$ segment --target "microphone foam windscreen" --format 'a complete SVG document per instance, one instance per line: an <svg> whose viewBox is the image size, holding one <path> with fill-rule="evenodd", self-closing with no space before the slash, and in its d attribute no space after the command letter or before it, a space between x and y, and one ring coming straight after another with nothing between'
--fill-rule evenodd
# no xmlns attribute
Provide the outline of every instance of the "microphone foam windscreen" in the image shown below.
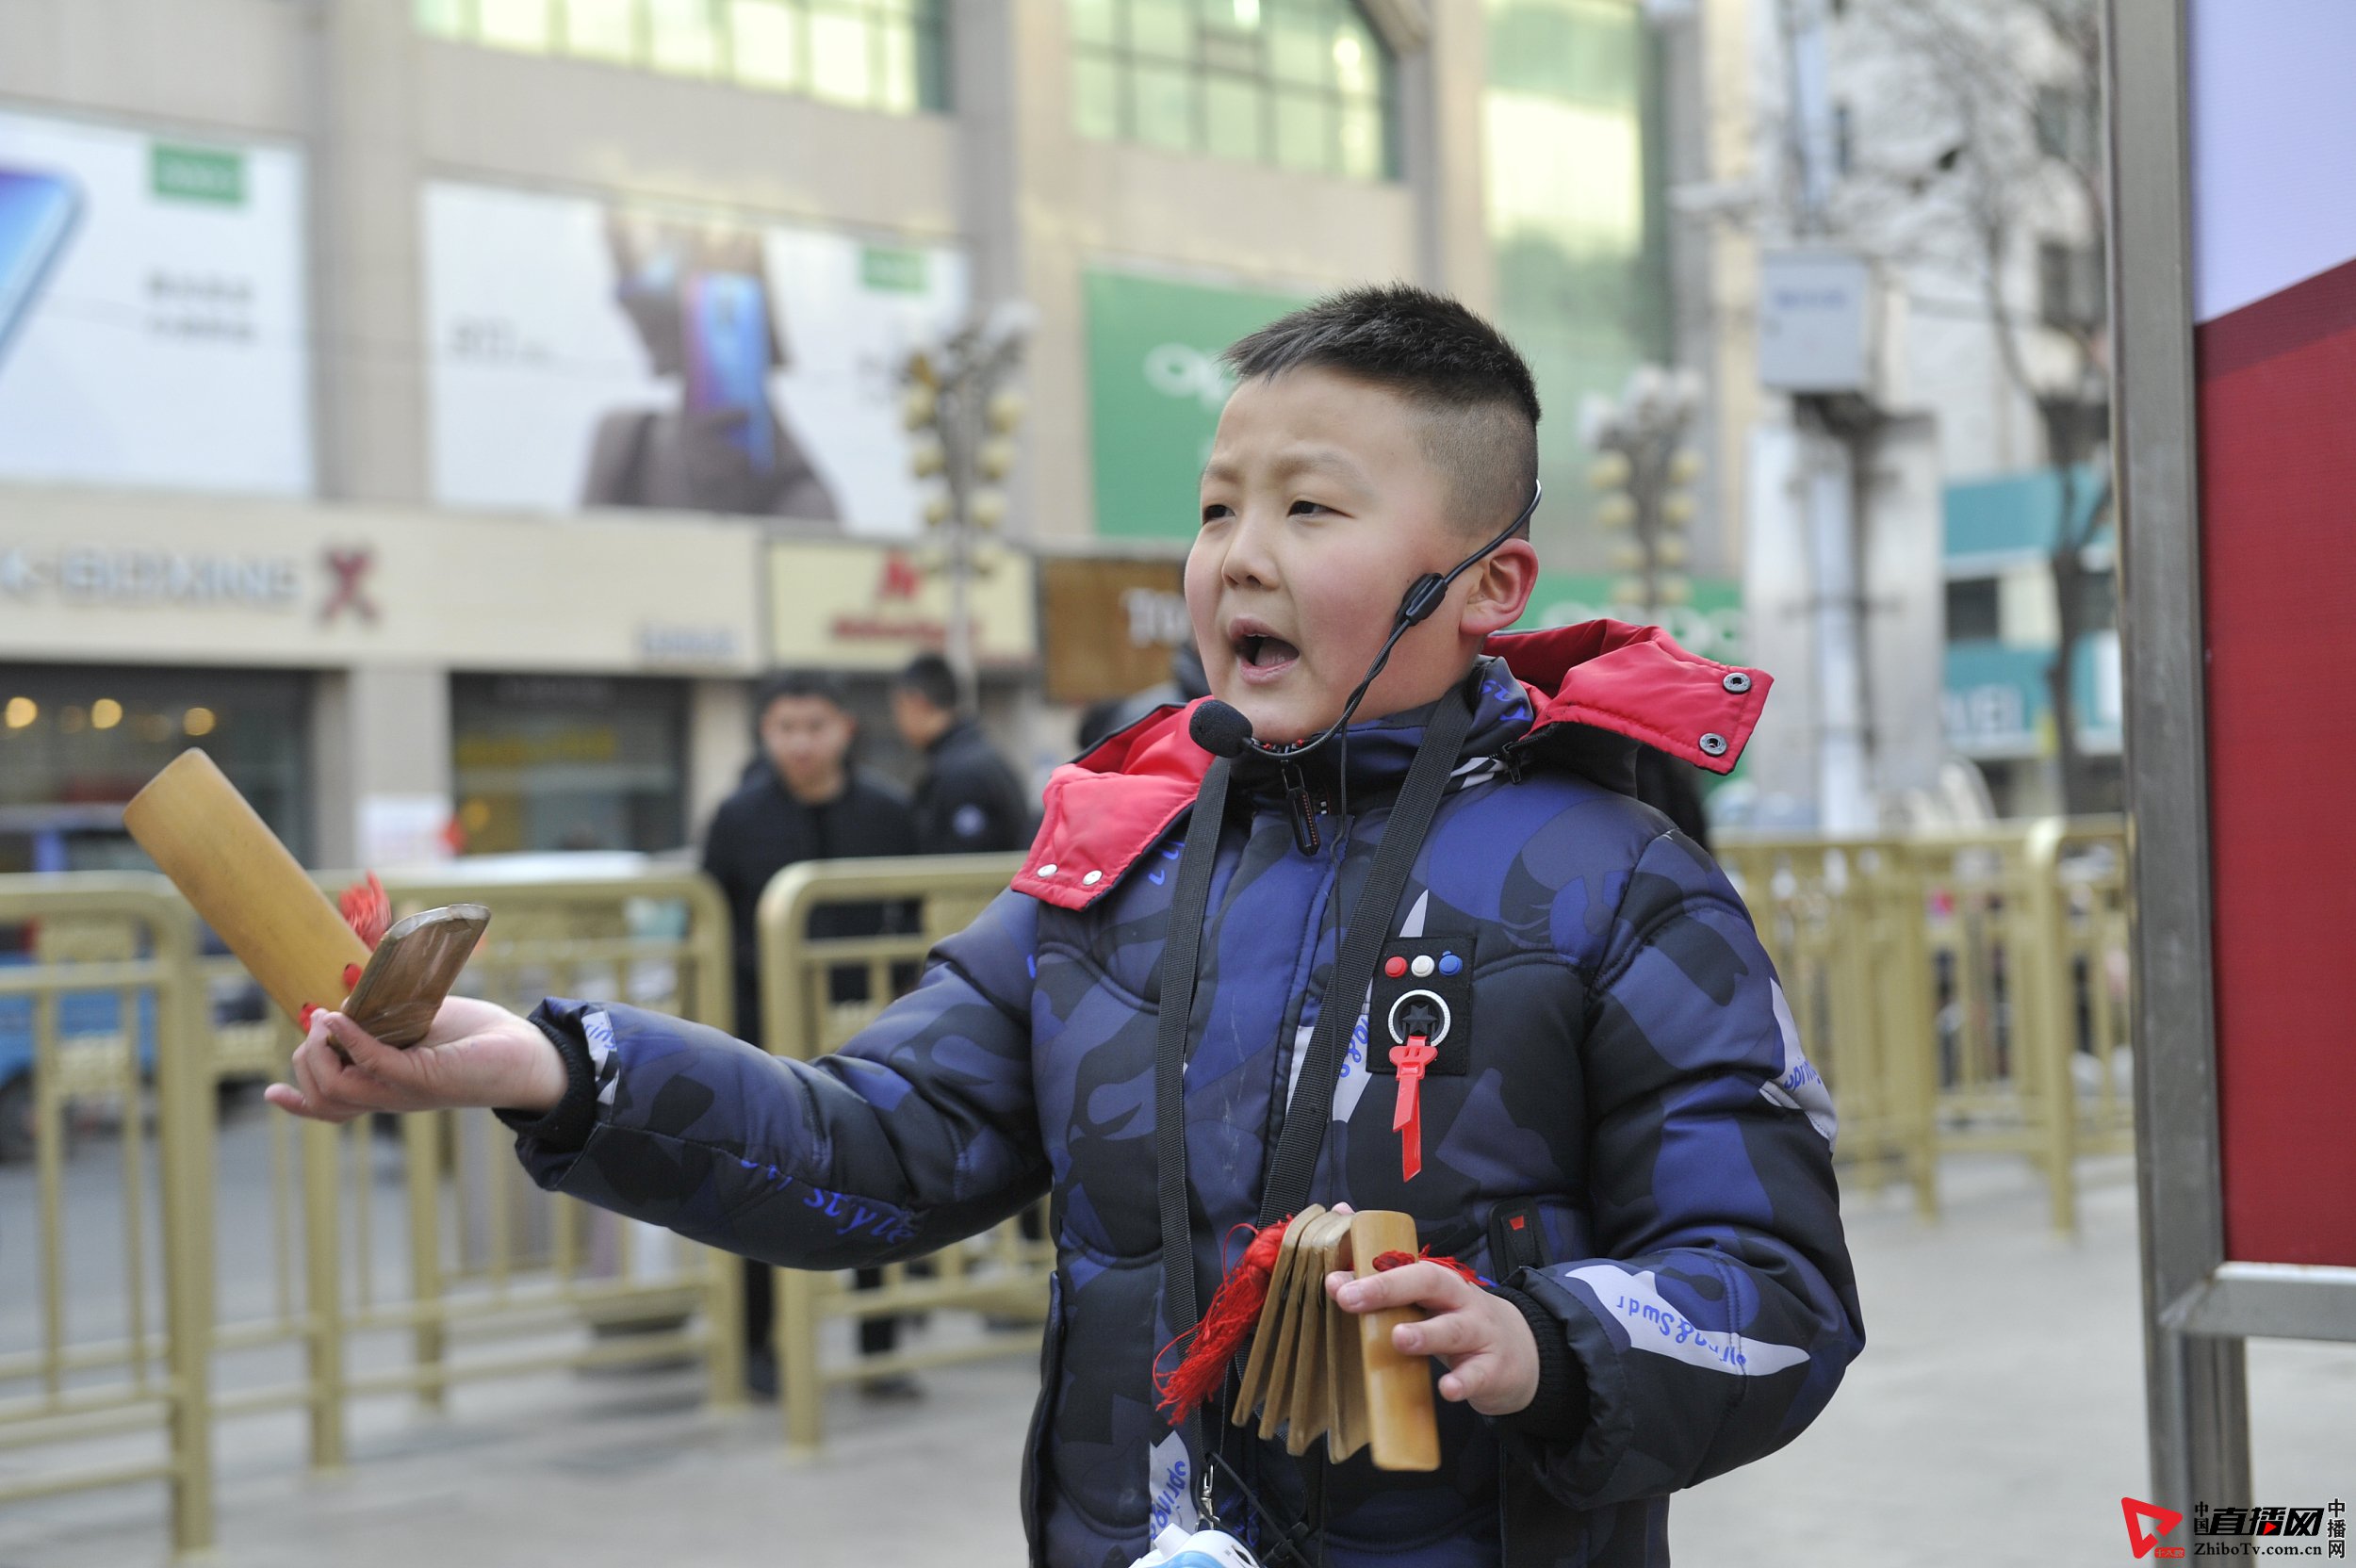
<svg viewBox="0 0 2356 1568"><path fill-rule="evenodd" d="M1231 759L1241 754L1252 737L1252 724L1236 708L1216 699L1203 703L1196 709L1190 720L1189 732L1196 743L1215 756Z"/></svg>

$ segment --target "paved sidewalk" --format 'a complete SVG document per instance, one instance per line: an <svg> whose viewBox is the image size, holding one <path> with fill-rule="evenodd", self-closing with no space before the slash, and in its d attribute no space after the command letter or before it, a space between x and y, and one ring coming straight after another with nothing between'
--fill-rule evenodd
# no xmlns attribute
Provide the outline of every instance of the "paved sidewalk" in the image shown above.
<svg viewBox="0 0 2356 1568"><path fill-rule="evenodd" d="M1021 1562L1014 1475L1036 1376L1026 1357L932 1374L923 1405L873 1407L839 1396L826 1457L808 1465L784 1461L774 1410L724 1418L705 1413L694 1375L555 1377L459 1391L447 1419L421 1419L388 1402L355 1422L352 1470L338 1478L307 1476L292 1423L247 1422L225 1429L221 1561L256 1568L569 1567L903 1568ZM1848 1204L1871 1345L1824 1418L1785 1451L1677 1499L1670 1539L1680 1564L1888 1568L2019 1560L2062 1565L2129 1563L2118 1499L2145 1482L2132 1180L2123 1161L2095 1167L2086 1177L2085 1237L2066 1244L2045 1232L2040 1193L2017 1162L1952 1168L1946 1219L1921 1227L1898 1192ZM2254 1346L2250 1356L2259 1501L2311 1505L2356 1496L2356 1347ZM165 1560L159 1491L136 1489L18 1508L0 1515L0 1568L119 1568Z"/></svg>

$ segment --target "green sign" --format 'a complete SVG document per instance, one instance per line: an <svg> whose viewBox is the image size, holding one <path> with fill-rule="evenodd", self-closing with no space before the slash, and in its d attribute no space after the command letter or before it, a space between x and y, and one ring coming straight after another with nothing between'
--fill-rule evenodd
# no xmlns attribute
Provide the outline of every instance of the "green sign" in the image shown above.
<svg viewBox="0 0 2356 1568"><path fill-rule="evenodd" d="M1650 621L1661 624L1677 643L1690 652L1726 663L1742 663L1745 641L1740 583L1711 579L1690 579L1690 600L1683 605L1666 606L1649 617L1635 604L1622 602L1614 577L1542 572L1524 616L1514 629L1530 629L1569 625L1605 617L1639 625Z"/></svg>
<svg viewBox="0 0 2356 1568"><path fill-rule="evenodd" d="M889 292L924 293L928 286L926 255L921 251L868 245L862 249L860 261L861 282L870 290Z"/></svg>
<svg viewBox="0 0 2356 1568"><path fill-rule="evenodd" d="M237 153L157 142L151 144L151 188L157 197L234 206L242 205L245 199L245 161Z"/></svg>
<svg viewBox="0 0 2356 1568"><path fill-rule="evenodd" d="M1189 539L1196 533L1199 482L1231 384L1217 356L1234 340L1306 302L1301 298L1182 284L1120 272L1091 271L1085 278L1088 343L1096 531L1100 535Z"/></svg>

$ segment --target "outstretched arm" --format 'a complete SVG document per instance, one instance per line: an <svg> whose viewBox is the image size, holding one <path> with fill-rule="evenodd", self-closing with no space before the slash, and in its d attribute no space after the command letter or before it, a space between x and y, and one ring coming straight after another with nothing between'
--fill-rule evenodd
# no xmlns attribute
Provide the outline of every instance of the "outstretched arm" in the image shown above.
<svg viewBox="0 0 2356 1568"><path fill-rule="evenodd" d="M399 1053L358 1036L346 1019L323 1014L297 1055L297 1086L272 1089L272 1102L297 1113L342 1120L366 1110L494 1104L519 1129L518 1153L539 1184L754 1257L791 1266L837 1267L918 1254L985 1228L1036 1200L1047 1186L1029 1072L1028 972L1037 905L1009 892L936 951L924 980L836 1054L808 1064L771 1057L715 1030L628 1006L549 1001L526 1021L483 1003L450 1004L423 1046ZM349 1068L335 1059L335 1039L354 1052Z"/></svg>

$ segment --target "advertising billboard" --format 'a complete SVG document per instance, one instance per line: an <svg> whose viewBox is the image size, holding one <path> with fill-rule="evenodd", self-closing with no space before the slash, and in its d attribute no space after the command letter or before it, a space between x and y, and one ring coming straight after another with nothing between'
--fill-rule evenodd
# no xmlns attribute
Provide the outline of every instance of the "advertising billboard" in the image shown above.
<svg viewBox="0 0 2356 1568"><path fill-rule="evenodd" d="M899 371L910 351L954 330L967 311L965 257L953 247L888 242L733 214L455 183L430 183L422 194L433 496L446 505L548 511L614 507L769 515L834 523L847 532L892 537L918 532L924 487L909 471L910 436L901 424Z"/></svg>
<svg viewBox="0 0 2356 1568"><path fill-rule="evenodd" d="M0 477L18 480L287 495L309 493L313 484L305 286L303 164L292 149L0 111Z"/></svg>
<svg viewBox="0 0 2356 1568"><path fill-rule="evenodd" d="M2356 101L2346 92L2346 63L2356 57L2356 8L2326 0L2286 0L2264 6L2200 0L2188 8L2192 279L2213 892L2217 1094L2226 1256L2268 1264L2356 1266L2356 1142L2346 1136L2345 1109L2356 1095L2356 1051L2335 975L2356 938L2356 828L2346 780L2347 671L2356 660L2356 539L2347 501L2356 483Z"/></svg>
<svg viewBox="0 0 2356 1568"><path fill-rule="evenodd" d="M1231 383L1218 356L1235 339L1307 302L1306 298L1210 286L1123 272L1097 270L1085 278L1096 530L1099 535L1191 540L1198 529L1199 481Z"/></svg>

